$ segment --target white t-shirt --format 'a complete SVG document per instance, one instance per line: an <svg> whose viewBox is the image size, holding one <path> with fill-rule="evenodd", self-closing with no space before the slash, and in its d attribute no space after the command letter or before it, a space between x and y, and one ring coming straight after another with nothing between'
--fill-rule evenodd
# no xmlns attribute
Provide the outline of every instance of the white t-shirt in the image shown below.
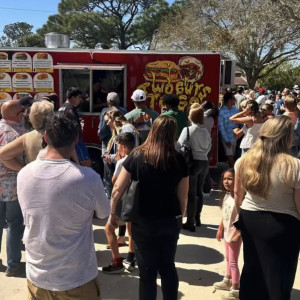
<svg viewBox="0 0 300 300"><path fill-rule="evenodd" d="M117 161L115 168L115 170L113 176L118 177L121 171L123 164L123 163L127 157L127 154L125 157Z"/></svg>
<svg viewBox="0 0 300 300"><path fill-rule="evenodd" d="M90 168L79 166L67 160L53 160L41 159L33 162L24 167L18 174L17 183L18 197L22 211L25 225L24 240L26 251L26 270L27 278L35 285L41 288L54 291L64 291L78 287L95 278L98 274L97 261L94 247L92 223L94 211L98 218L106 218L109 214L110 208L109 201L106 196L100 176Z"/></svg>
<svg viewBox="0 0 300 300"><path fill-rule="evenodd" d="M256 101L259 105L260 109L265 103L265 102L267 99L265 95L261 95L257 97Z"/></svg>
<svg viewBox="0 0 300 300"><path fill-rule="evenodd" d="M222 217L224 229L224 238L226 242L230 243L233 236L236 230L233 224L237 217L237 213L234 199L229 192L227 193L226 193L223 200L222 209Z"/></svg>

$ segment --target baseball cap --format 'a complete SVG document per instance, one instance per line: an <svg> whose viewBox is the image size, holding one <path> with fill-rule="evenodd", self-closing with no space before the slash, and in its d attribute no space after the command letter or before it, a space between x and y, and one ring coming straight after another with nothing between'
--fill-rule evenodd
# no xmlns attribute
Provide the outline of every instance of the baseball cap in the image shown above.
<svg viewBox="0 0 300 300"><path fill-rule="evenodd" d="M259 90L257 91L261 92L265 92L265 89L263 88L259 88Z"/></svg>
<svg viewBox="0 0 300 300"><path fill-rule="evenodd" d="M138 89L134 91L131 97L132 100L136 102L141 102L146 100L146 95L144 91L139 89Z"/></svg>
<svg viewBox="0 0 300 300"><path fill-rule="evenodd" d="M107 101L119 102L119 97L117 93L115 92L112 92L108 93L107 97Z"/></svg>
<svg viewBox="0 0 300 300"><path fill-rule="evenodd" d="M292 88L295 90L299 90L299 87L300 86L296 85Z"/></svg>

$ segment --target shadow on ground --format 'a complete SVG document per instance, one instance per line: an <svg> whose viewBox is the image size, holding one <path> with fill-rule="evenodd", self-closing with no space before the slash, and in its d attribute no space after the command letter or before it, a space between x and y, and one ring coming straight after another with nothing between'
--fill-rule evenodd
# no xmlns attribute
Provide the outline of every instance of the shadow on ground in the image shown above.
<svg viewBox="0 0 300 300"><path fill-rule="evenodd" d="M224 278L220 274L213 272L205 270L200 269L198 270L190 270L179 268L177 268L178 276L179 276L179 280L188 283L189 285L200 286L213 286L213 284L214 283L222 280Z"/></svg>
<svg viewBox="0 0 300 300"><path fill-rule="evenodd" d="M103 229L95 229L94 231L93 229L94 239L94 243L101 244L107 244L107 239L105 233Z"/></svg>
<svg viewBox="0 0 300 300"><path fill-rule="evenodd" d="M196 227L196 232L191 232L188 230L186 230L182 229L180 233L181 234L187 236L196 237L215 238L217 233L218 225L214 224L203 224L203 222L201 227Z"/></svg>
<svg viewBox="0 0 300 300"><path fill-rule="evenodd" d="M207 247L199 245L189 244L186 244L182 245L178 245L177 247L177 251L175 261L177 262L189 264L201 264L205 265L214 264L221 262L224 260L224 256L218 251L212 248Z"/></svg>
<svg viewBox="0 0 300 300"><path fill-rule="evenodd" d="M300 298L300 290L293 289L292 292L291 300L299 300Z"/></svg>

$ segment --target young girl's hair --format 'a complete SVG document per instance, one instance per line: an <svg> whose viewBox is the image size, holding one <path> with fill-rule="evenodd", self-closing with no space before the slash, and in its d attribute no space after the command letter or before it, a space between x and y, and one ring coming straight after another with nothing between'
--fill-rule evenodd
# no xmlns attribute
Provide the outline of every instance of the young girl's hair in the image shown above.
<svg viewBox="0 0 300 300"><path fill-rule="evenodd" d="M222 172L220 180L221 190L220 194L220 198L219 203L220 207L222 207L223 201L224 198L226 193L228 192L224 187L223 181L224 175L226 172L230 172L233 176L233 181L235 177L235 172L234 168L229 168Z"/></svg>

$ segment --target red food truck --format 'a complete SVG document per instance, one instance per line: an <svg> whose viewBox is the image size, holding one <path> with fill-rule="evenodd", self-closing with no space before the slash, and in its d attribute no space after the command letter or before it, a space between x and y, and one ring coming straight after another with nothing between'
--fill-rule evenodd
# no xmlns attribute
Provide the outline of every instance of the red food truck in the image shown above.
<svg viewBox="0 0 300 300"><path fill-rule="evenodd" d="M121 101L121 105L130 110L134 107L130 98L135 89L141 89L145 91L147 96L147 106L160 112L163 94L177 94L180 99L180 110L186 110L192 102L212 101L217 106L219 99L220 78L225 76L229 72L222 69L221 54L216 52L172 52L150 51L132 51L62 48L53 49L45 48L0 48L0 101L5 101L11 99L19 99L26 95L30 95L38 99L48 93L56 92L59 96L59 104L64 103L67 89L72 86L80 87L86 94L86 104L81 112L84 122L83 139L87 146L94 164L94 168L99 171L102 167L101 154L101 143L97 133L99 121L100 109L98 102L100 97L106 97L106 93L113 91L119 94ZM213 130L214 152L211 161L211 165L215 165L217 161L217 131L216 123Z"/></svg>

